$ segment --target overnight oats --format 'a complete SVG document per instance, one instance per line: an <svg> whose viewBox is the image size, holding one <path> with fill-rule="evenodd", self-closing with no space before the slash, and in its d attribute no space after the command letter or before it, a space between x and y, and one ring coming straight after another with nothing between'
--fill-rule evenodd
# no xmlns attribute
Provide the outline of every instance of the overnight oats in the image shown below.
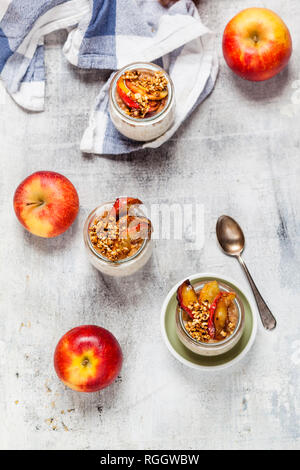
<svg viewBox="0 0 300 470"><path fill-rule="evenodd" d="M151 63L135 63L125 67L115 74L112 80L110 90L110 114L112 121L117 129L125 136L133 140L140 141L150 141L164 134L170 127L174 120L175 108L174 89L170 78L166 72L160 67Z"/></svg>
<svg viewBox="0 0 300 470"><path fill-rule="evenodd" d="M121 197L112 202L103 204L95 209L88 217L85 223L84 230L84 237L85 245L88 257L93 266L103 273L108 275L117 276L124 276L132 274L144 266L151 256L152 250L152 242L151 238L152 230L152 226L150 220L145 215L141 207L142 203L139 199L128 197Z"/></svg>
<svg viewBox="0 0 300 470"><path fill-rule="evenodd" d="M176 324L178 337L188 349L200 355L215 356L224 353L234 347L242 336L244 325L244 310L243 305L235 292L231 291L229 286L215 280L203 283L203 282L192 285L189 280L185 280L179 287L177 291L177 297L178 305L176 311Z"/></svg>

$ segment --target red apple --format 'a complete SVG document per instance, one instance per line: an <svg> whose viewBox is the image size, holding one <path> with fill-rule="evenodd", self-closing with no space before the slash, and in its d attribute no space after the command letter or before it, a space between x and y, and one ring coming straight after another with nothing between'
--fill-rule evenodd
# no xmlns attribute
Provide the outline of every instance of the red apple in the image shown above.
<svg viewBox="0 0 300 470"><path fill-rule="evenodd" d="M107 330L101 327L92 325L83 325L70 330L62 337L57 345L54 355L54 364L57 375L64 384L74 390L82 392L96 392L110 385L117 377L121 369L123 356L119 343L113 335Z"/></svg>
<svg viewBox="0 0 300 470"><path fill-rule="evenodd" d="M78 213L79 207L79 200L77 192L72 183L64 176L58 173L47 171L39 171L27 177L17 188L14 195L14 210L20 222L27 230L36 235L47 238L58 236L67 230L74 221Z"/></svg>
<svg viewBox="0 0 300 470"><path fill-rule="evenodd" d="M287 64L290 58L292 51L292 41L288 28L278 15L269 9L261 8L250 8L242 11L233 18L226 26L223 37L223 51L224 57L229 67L238 75L245 79L253 81L261 81L269 79L279 73Z"/></svg>

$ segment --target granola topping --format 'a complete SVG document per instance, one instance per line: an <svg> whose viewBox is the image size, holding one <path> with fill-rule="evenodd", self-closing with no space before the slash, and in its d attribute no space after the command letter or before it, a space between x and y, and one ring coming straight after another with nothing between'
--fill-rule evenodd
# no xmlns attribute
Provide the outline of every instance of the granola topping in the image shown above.
<svg viewBox="0 0 300 470"><path fill-rule="evenodd" d="M149 71L134 70L132 71L130 70L125 72L125 79L133 81L138 85L142 86L147 93L155 94L158 98L161 91L163 91L167 88L168 82L163 72L161 71L156 71L150 74Z"/></svg>
<svg viewBox="0 0 300 470"><path fill-rule="evenodd" d="M127 70L118 80L117 85L116 98L119 106L127 115L141 119L150 117L160 112L164 107L167 101L168 93L168 81L164 72L159 70L155 71L143 69Z"/></svg>
<svg viewBox="0 0 300 470"><path fill-rule="evenodd" d="M207 342L211 339L209 333L208 328L209 310L209 306L208 302L200 303L196 302L188 306L192 311L193 315L193 319L185 323L185 328L192 338L198 341Z"/></svg>
<svg viewBox="0 0 300 470"><path fill-rule="evenodd" d="M216 280L205 283L199 292L196 291L188 279L177 288L177 298L179 306L182 311L182 316L184 327L188 334L197 341L210 343L224 340L234 332L238 321L238 311L235 302L236 294L233 292L222 291L219 286Z"/></svg>
<svg viewBox="0 0 300 470"><path fill-rule="evenodd" d="M140 249L143 244L145 239L151 237L151 223L147 218L128 214L127 212L131 204L126 205L126 213L116 212L115 207L121 208L120 199L117 199L114 205L110 211L104 211L102 215L95 218L89 228L89 237L94 249L110 261L116 261L131 257Z"/></svg>

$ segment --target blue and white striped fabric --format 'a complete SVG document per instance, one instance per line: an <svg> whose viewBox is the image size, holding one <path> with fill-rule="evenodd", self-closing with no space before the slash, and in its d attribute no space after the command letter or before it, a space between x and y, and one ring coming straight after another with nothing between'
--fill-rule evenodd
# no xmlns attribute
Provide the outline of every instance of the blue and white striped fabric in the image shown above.
<svg viewBox="0 0 300 470"><path fill-rule="evenodd" d="M0 0L0 75L9 93L20 106L33 111L42 111L44 107L45 76L43 39L46 34L59 29L66 28L70 31L64 47L65 56L72 64L81 68L118 69L129 63L137 61L158 61L170 74L174 82L177 108L175 123L167 133L154 141L144 144L131 141L121 136L111 123L108 112L108 92L109 82L101 89L90 117L89 125L82 138L81 147L82 152L105 154L115 154L126 153L144 147L158 147L172 136L182 122L212 90L216 79L218 67L213 41L214 36L202 23L192 0L180 0L166 9L156 0Z"/></svg>

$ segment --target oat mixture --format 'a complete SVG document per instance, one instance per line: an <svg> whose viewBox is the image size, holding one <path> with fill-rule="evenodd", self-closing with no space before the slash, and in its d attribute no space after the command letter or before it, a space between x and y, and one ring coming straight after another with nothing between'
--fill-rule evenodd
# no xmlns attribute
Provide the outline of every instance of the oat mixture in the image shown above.
<svg viewBox="0 0 300 470"><path fill-rule="evenodd" d="M204 284L198 293L188 278L181 283L177 289L177 299L178 305L182 312L182 317L185 329L194 340L201 342L213 342L222 341L233 333L238 322L239 314L235 301L236 297L236 293L232 291L225 291L221 290L217 280L212 280Z"/></svg>
<svg viewBox="0 0 300 470"><path fill-rule="evenodd" d="M201 304L197 302L188 305L191 310L194 318L190 320L185 323L185 327L187 331L195 340L205 342L209 342L211 338L210 337L208 329L209 309L209 303L206 301Z"/></svg>
<svg viewBox="0 0 300 470"><path fill-rule="evenodd" d="M194 319L188 319L185 323L185 328L192 338L198 341L205 342L211 342L213 341L210 336L208 328L208 321L209 317L210 305L208 301L201 303L196 302L189 305L189 309L190 308L193 314ZM225 339L226 337L231 335L234 331L236 326L237 318L236 310L234 304L233 307L229 308L228 315L229 318L226 324L226 329L221 330L219 340Z"/></svg>
<svg viewBox="0 0 300 470"><path fill-rule="evenodd" d="M163 71L141 70L130 70L125 72L118 81L116 95L117 103L124 112L130 116L137 118L145 118L153 116L161 111L167 102L168 92L168 81Z"/></svg>
<svg viewBox="0 0 300 470"><path fill-rule="evenodd" d="M148 224L148 220L140 217L127 216L121 217L118 221L114 216L109 216L109 212L105 211L100 217L97 217L89 228L89 236L94 249L110 261L116 261L133 256L140 248L148 234L145 233L145 219ZM143 226L140 230L139 228L143 223ZM134 234L131 233L135 227ZM147 224L147 231L149 228Z"/></svg>
<svg viewBox="0 0 300 470"><path fill-rule="evenodd" d="M136 84L142 86L146 92L159 98L160 92L167 89L168 81L165 76L165 74L161 71L154 71L156 72L141 70L130 70L125 72L125 79L127 79L136 82Z"/></svg>

